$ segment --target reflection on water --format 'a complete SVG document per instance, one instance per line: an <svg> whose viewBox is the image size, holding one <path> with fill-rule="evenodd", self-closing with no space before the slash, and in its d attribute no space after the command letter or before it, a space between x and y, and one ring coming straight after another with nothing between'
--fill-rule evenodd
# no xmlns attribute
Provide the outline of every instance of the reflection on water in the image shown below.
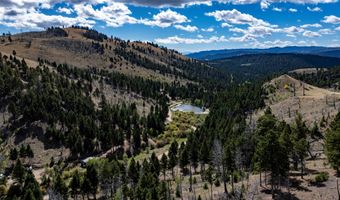
<svg viewBox="0 0 340 200"><path fill-rule="evenodd" d="M172 108L171 110L174 111L189 112L194 112L196 114L201 114L205 111L202 108L188 104L182 104L178 105Z"/></svg>

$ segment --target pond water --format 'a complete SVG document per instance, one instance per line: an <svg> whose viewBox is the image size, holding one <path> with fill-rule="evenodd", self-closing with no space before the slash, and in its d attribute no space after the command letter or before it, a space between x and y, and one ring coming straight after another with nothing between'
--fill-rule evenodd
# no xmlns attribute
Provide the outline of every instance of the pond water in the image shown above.
<svg viewBox="0 0 340 200"><path fill-rule="evenodd" d="M181 105L177 105L174 107L170 109L173 111L189 112L194 112L196 114L201 114L205 111L202 108L188 104L179 104Z"/></svg>

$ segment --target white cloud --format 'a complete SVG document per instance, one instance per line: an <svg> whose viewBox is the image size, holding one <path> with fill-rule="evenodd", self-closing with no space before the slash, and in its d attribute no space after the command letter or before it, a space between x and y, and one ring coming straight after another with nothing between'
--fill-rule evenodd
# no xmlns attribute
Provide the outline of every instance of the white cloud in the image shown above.
<svg viewBox="0 0 340 200"><path fill-rule="evenodd" d="M325 16L323 21L322 19L322 22L327 23L336 24L340 24L340 17L335 16L333 15L329 15L331 16Z"/></svg>
<svg viewBox="0 0 340 200"><path fill-rule="evenodd" d="M309 31L305 31L304 33L303 31L303 36L308 37L312 37L310 38L315 37L320 37L321 36L320 33L316 32Z"/></svg>
<svg viewBox="0 0 340 200"><path fill-rule="evenodd" d="M163 44L205 44L219 42L226 42L229 40L224 37L225 36L218 37L214 36L209 38L184 38L176 36L172 36L174 37L163 38L159 38L155 39L155 42Z"/></svg>
<svg viewBox="0 0 340 200"><path fill-rule="evenodd" d="M270 5L270 3L269 2L264 0L265 1L261 1L260 3L261 9L267 9Z"/></svg>
<svg viewBox="0 0 340 200"><path fill-rule="evenodd" d="M316 7L312 8L308 6L307 9L312 12L322 12L322 9L320 7Z"/></svg>
<svg viewBox="0 0 340 200"><path fill-rule="evenodd" d="M205 29L204 28L200 29L204 32L213 32L214 30L214 28L210 28L212 27Z"/></svg>
<svg viewBox="0 0 340 200"><path fill-rule="evenodd" d="M287 46L292 45L292 42L290 41L275 40L273 40L275 41L267 41L263 42L263 46L264 45L263 47L284 47Z"/></svg>
<svg viewBox="0 0 340 200"><path fill-rule="evenodd" d="M274 6L273 11L282 12L282 8L275 7Z"/></svg>
<svg viewBox="0 0 340 200"><path fill-rule="evenodd" d="M334 3L339 1L337 0L174 0L170 1L162 0L117 0L117 1L129 4L137 5L142 6L163 7L182 7L196 5L206 5L211 6L213 2L215 2L227 4L242 5L251 4L260 4L261 9L267 9L271 4L276 3L283 3L304 4L311 4L316 5L314 4Z"/></svg>
<svg viewBox="0 0 340 200"><path fill-rule="evenodd" d="M64 13L69 15L74 12L73 9L64 7L63 8L59 7L57 10L58 13Z"/></svg>
<svg viewBox="0 0 340 200"><path fill-rule="evenodd" d="M14 17L7 16L1 20L0 21L2 24L10 27L21 28L26 28L38 30L53 26L57 27L64 26L68 26L77 25L91 27L95 24L95 21L91 20L89 20L79 17L74 18L66 17L58 15L46 15L42 13L36 12L31 12L24 15L18 15Z"/></svg>
<svg viewBox="0 0 340 200"><path fill-rule="evenodd" d="M118 27L128 23L129 24L134 24L138 23L138 20L131 16L132 13L127 6L121 3L117 3L113 2L106 6L104 6L98 9L94 9L92 5L88 4L78 4L74 5L74 9L78 16L83 18L104 21L107 25L108 26L114 27Z"/></svg>
<svg viewBox="0 0 340 200"><path fill-rule="evenodd" d="M195 26L194 26L186 25L188 26L178 25L173 26L177 29L189 32L194 32L198 30L199 29Z"/></svg>
<svg viewBox="0 0 340 200"><path fill-rule="evenodd" d="M336 31L340 31L340 25L339 27L335 28Z"/></svg>
<svg viewBox="0 0 340 200"><path fill-rule="evenodd" d="M146 19L140 20L140 23L151 26L156 26L164 28L167 27L171 26L175 24L179 24L187 22L190 22L187 17L183 15L169 9L165 11L162 11L156 15L154 15L152 20Z"/></svg>
<svg viewBox="0 0 340 200"><path fill-rule="evenodd" d="M229 24L225 22L221 24L222 29L223 28L228 27L232 27L234 26Z"/></svg>
<svg viewBox="0 0 340 200"><path fill-rule="evenodd" d="M283 28L279 31L289 34L292 34L301 33L305 31L303 28L294 26L290 26L290 27Z"/></svg>
<svg viewBox="0 0 340 200"><path fill-rule="evenodd" d="M229 40L233 42L243 42L256 41L256 36L250 34L246 34L240 37L230 37Z"/></svg>
<svg viewBox="0 0 340 200"><path fill-rule="evenodd" d="M298 10L293 8L289 8L288 11L293 13L298 12Z"/></svg>
<svg viewBox="0 0 340 200"><path fill-rule="evenodd" d="M324 35L329 35L334 34L334 31L330 29L320 29L318 32L319 34Z"/></svg>
<svg viewBox="0 0 340 200"><path fill-rule="evenodd" d="M315 24L306 24L299 26L302 28L311 28L309 27L316 28L321 28L322 26L322 25L318 23L313 23Z"/></svg>
<svg viewBox="0 0 340 200"><path fill-rule="evenodd" d="M249 14L243 13L235 9L231 10L221 10L213 12L207 13L206 14L207 16L211 16L215 18L218 21L220 21L232 24L247 24L253 26L272 26L267 22L263 21L262 19L258 19Z"/></svg>

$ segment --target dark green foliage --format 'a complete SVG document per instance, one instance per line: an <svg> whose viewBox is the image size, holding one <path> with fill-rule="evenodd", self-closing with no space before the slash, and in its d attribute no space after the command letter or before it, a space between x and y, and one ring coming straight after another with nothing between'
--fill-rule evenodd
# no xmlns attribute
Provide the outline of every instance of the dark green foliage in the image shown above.
<svg viewBox="0 0 340 200"><path fill-rule="evenodd" d="M315 176L315 182L318 183L326 182L329 178L329 176L328 172L322 172L318 174Z"/></svg>
<svg viewBox="0 0 340 200"><path fill-rule="evenodd" d="M88 165L86 172L85 179L87 179L90 184L90 191L94 197L95 198L96 198L96 194L98 189L99 183L99 179L98 172L95 165Z"/></svg>
<svg viewBox="0 0 340 200"><path fill-rule="evenodd" d="M14 179L15 179L19 182L22 183L24 179L25 175L25 169L22 164L20 160L21 159L18 159L13 169L13 170L12 174Z"/></svg>
<svg viewBox="0 0 340 200"><path fill-rule="evenodd" d="M109 38L104 34L98 32L98 31L91 29L88 30L83 33L83 36L89 39L96 40L94 41L102 42L107 39Z"/></svg>
<svg viewBox="0 0 340 200"><path fill-rule="evenodd" d="M246 55L234 57L226 59L212 61L211 64L228 72L240 76L244 77L246 79L253 79L264 78L270 75L277 74L287 73L289 71L294 70L300 68L306 68L317 67L315 68L325 67L329 68L334 67L340 65L340 58L317 56L319 55L297 54L256 54L254 55Z"/></svg>
<svg viewBox="0 0 340 200"><path fill-rule="evenodd" d="M18 156L18 152L16 148L14 148L10 150L10 160L15 161L13 160L17 160Z"/></svg>
<svg viewBox="0 0 340 200"><path fill-rule="evenodd" d="M315 86L325 88L333 88L337 90L340 90L340 85L338 84L340 81L340 67L329 68L331 69L318 68L316 72L317 73L291 73L291 75L297 79Z"/></svg>
<svg viewBox="0 0 340 200"><path fill-rule="evenodd" d="M49 37L67 37L68 35L68 34L64 29L57 27L49 27L51 28L47 28L46 33Z"/></svg>
<svg viewBox="0 0 340 200"><path fill-rule="evenodd" d="M335 170L336 168L338 175L340 172L340 112L336 117L334 121L331 123L331 127L326 134L326 141L325 145L326 149L326 154L330 163Z"/></svg>

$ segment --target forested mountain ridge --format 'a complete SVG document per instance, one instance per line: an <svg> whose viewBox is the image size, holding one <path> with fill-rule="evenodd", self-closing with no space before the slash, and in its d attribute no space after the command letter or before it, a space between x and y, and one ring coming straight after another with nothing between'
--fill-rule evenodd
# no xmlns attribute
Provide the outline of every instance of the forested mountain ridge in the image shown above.
<svg viewBox="0 0 340 200"><path fill-rule="evenodd" d="M194 58L199 60L212 61L210 60L222 59L237 56L256 54L261 54L274 53L279 54L284 53L307 54L318 55L323 56L336 57L340 58L340 48L338 47L329 47L309 46L288 46L284 47L276 47L264 49L232 49L216 50L204 51L187 54L188 57Z"/></svg>
<svg viewBox="0 0 340 200"><path fill-rule="evenodd" d="M331 68L340 65L340 58L328 57L306 54L253 54L251 55L245 55L233 57L225 59L215 60L208 62L210 65L233 74L238 75L246 79L251 79L264 78L267 76L275 74L279 75L288 72L292 70L304 68Z"/></svg>
<svg viewBox="0 0 340 200"><path fill-rule="evenodd" d="M129 75L139 76L156 80L168 82L178 81L182 83L191 82L197 82L201 79L205 79L213 77L216 79L223 78L223 75L207 65L203 63L187 57L173 50L168 49L149 42L131 41L125 41L113 36L109 37L94 30L83 27L57 28L52 27L40 32L30 32L13 35L8 35L4 34L0 39L0 52L11 54L14 49L18 56L33 60L41 59L63 63L82 68L93 67L110 71L114 71Z"/></svg>

